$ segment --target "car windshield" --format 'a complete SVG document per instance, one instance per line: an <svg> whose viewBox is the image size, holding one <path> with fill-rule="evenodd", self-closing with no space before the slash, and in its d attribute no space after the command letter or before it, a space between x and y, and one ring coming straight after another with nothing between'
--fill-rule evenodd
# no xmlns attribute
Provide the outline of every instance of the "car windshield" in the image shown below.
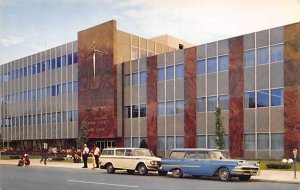
<svg viewBox="0 0 300 190"><path fill-rule="evenodd" d="M151 150L145 149L136 149L134 150L133 151L133 155L136 156L151 156L149 157L153 156L154 156L154 155Z"/></svg>
<svg viewBox="0 0 300 190"><path fill-rule="evenodd" d="M169 158L173 158L182 159L185 157L186 152L182 152L178 151L177 153L177 151L173 151L173 153L172 151L169 157Z"/></svg>
<svg viewBox="0 0 300 190"><path fill-rule="evenodd" d="M223 154L219 151L212 151L208 154L208 158L211 159L224 159L225 158Z"/></svg>

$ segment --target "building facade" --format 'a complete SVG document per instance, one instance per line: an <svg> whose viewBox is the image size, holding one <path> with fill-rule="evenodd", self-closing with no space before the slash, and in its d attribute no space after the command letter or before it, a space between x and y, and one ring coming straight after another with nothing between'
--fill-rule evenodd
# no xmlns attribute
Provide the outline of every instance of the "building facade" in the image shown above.
<svg viewBox="0 0 300 190"><path fill-rule="evenodd" d="M300 77L300 23L293 24L191 47L183 41L172 39L172 43L167 42L166 37L161 38L145 39L117 30L115 21L111 21L79 32L77 41L70 43L11 62L1 66L1 111L2 125L1 130L4 140L18 149L38 149L43 142L65 146L74 146L80 128L83 122L87 122L89 143L98 143L101 147L114 146L137 147L142 139L146 140L150 149L160 156L166 156L171 148L191 147L217 148L214 143L215 133L215 107L221 108L226 133L225 137L226 147L231 157L260 158L274 158L291 157L293 148L300 148L300 121ZM180 43L189 48L179 49L175 45Z"/></svg>

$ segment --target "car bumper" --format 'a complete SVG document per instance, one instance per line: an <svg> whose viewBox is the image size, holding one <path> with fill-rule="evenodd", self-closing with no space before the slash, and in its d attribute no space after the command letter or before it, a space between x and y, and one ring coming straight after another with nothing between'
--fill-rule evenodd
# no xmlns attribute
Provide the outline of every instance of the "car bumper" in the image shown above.
<svg viewBox="0 0 300 190"><path fill-rule="evenodd" d="M239 168L234 168L231 173L231 175L236 176L250 175L253 176L258 175L260 174L260 170L256 168L245 168L247 169Z"/></svg>

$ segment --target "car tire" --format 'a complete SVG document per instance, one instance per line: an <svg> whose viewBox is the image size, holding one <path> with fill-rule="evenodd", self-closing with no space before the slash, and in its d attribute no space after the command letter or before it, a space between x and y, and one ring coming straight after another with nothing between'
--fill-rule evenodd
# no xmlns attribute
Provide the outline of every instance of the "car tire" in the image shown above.
<svg viewBox="0 0 300 190"><path fill-rule="evenodd" d="M230 173L228 169L229 168L223 167L219 169L218 172L219 179L222 181L227 181L231 178Z"/></svg>
<svg viewBox="0 0 300 190"><path fill-rule="evenodd" d="M127 173L133 175L135 172L135 170L127 170Z"/></svg>
<svg viewBox="0 0 300 190"><path fill-rule="evenodd" d="M146 166L144 166L146 165L142 163L137 166L137 170L140 176L141 175L147 175L148 174L148 170Z"/></svg>
<svg viewBox="0 0 300 190"><path fill-rule="evenodd" d="M249 181L251 177L249 174L249 176L245 175L247 176L239 176L239 180L242 181Z"/></svg>
<svg viewBox="0 0 300 190"><path fill-rule="evenodd" d="M107 173L111 174L115 173L115 169L111 163L107 164L106 167Z"/></svg>
<svg viewBox="0 0 300 190"><path fill-rule="evenodd" d="M158 171L159 176L166 176L168 172L166 171Z"/></svg>
<svg viewBox="0 0 300 190"><path fill-rule="evenodd" d="M173 169L172 172L172 176L176 178L181 178L183 175L182 170L178 168L177 169Z"/></svg>

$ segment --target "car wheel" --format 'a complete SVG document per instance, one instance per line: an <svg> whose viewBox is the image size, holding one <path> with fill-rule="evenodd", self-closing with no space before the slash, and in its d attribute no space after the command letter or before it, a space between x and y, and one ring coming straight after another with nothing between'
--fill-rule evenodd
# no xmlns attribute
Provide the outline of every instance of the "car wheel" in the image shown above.
<svg viewBox="0 0 300 190"><path fill-rule="evenodd" d="M135 173L135 170L127 170L127 173L132 175L133 174Z"/></svg>
<svg viewBox="0 0 300 190"><path fill-rule="evenodd" d="M218 172L218 177L219 175L220 180L225 181L227 181L231 178L230 173L228 169L229 168L223 167L221 168L220 168Z"/></svg>
<svg viewBox="0 0 300 190"><path fill-rule="evenodd" d="M107 173L111 174L115 172L115 169L112 164L108 163L110 164L107 164L106 169L107 169Z"/></svg>
<svg viewBox="0 0 300 190"><path fill-rule="evenodd" d="M239 176L239 180L242 181L249 181L251 177L250 175L248 176Z"/></svg>
<svg viewBox="0 0 300 190"><path fill-rule="evenodd" d="M143 164L139 164L137 168L137 170L140 176L141 175L147 175L148 171L147 167L142 163Z"/></svg>
<svg viewBox="0 0 300 190"><path fill-rule="evenodd" d="M176 168L178 169L173 169L172 172L172 176L176 178L179 178L183 176L183 174L181 170L182 169Z"/></svg>
<svg viewBox="0 0 300 190"><path fill-rule="evenodd" d="M166 171L158 171L159 176L166 176L168 172Z"/></svg>

